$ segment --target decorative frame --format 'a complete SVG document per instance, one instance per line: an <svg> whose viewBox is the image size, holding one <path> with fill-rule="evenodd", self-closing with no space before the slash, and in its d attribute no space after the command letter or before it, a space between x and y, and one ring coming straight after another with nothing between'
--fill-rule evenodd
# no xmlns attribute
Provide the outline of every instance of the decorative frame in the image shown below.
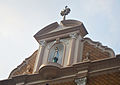
<svg viewBox="0 0 120 85"><path fill-rule="evenodd" d="M63 50L62 59L61 63L57 63L57 64L64 65L64 61L65 55L66 47L65 43L60 40L59 41L57 40L52 42L47 46L49 51L48 53L47 62L50 63L54 63L49 61L50 54L50 50L57 44L62 44L63 46Z"/></svg>

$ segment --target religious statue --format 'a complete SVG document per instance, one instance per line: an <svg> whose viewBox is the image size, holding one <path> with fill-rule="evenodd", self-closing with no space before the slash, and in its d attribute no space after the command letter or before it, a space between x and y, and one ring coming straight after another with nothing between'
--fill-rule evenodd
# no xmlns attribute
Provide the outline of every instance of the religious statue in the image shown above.
<svg viewBox="0 0 120 85"><path fill-rule="evenodd" d="M61 14L62 17L63 15L63 20L65 20L66 14L67 16L69 12L70 14L71 9L70 11L70 7L69 9L68 6L65 6L65 9L61 11L60 15Z"/></svg>
<svg viewBox="0 0 120 85"><path fill-rule="evenodd" d="M55 50L53 58L53 62L57 63L59 56L59 50L57 46L55 49Z"/></svg>

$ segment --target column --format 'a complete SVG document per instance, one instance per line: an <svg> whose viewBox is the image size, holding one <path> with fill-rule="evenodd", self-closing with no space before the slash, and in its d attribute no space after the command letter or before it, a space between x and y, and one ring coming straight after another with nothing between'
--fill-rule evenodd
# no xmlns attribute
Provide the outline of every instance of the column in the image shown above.
<svg viewBox="0 0 120 85"><path fill-rule="evenodd" d="M42 63L44 53L45 45L46 47L46 42L44 41L40 41L40 44L38 52L35 63L34 71L33 72L35 73L39 71L39 68Z"/></svg>
<svg viewBox="0 0 120 85"><path fill-rule="evenodd" d="M86 85L87 78L86 77L82 77L84 78L77 79L76 78L75 83L78 85Z"/></svg>
<svg viewBox="0 0 120 85"><path fill-rule="evenodd" d="M68 61L68 65L71 65L73 62L74 57L75 45L76 41L75 43L77 37L77 33L73 33L69 35L72 39L71 38L71 43L69 52Z"/></svg>

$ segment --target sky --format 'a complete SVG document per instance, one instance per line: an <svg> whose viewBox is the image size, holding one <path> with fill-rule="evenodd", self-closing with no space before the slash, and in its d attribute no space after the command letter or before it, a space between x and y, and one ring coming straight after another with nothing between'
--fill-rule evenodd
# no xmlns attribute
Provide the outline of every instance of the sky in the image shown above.
<svg viewBox="0 0 120 85"><path fill-rule="evenodd" d="M19 65L36 50L38 49L39 45L37 42L34 38L33 35L44 27L54 22L58 22L59 24L62 19L62 16L60 16L60 11L63 10L66 5L71 9L70 13L67 17L67 19L73 19L78 20L82 22L86 28L89 34L85 37L88 37L95 41L99 41L100 42L104 45L109 47L113 49L116 55L120 53L120 37L119 39L120 33L119 35L120 29L120 0L0 0L0 80L7 79L11 71Z"/></svg>

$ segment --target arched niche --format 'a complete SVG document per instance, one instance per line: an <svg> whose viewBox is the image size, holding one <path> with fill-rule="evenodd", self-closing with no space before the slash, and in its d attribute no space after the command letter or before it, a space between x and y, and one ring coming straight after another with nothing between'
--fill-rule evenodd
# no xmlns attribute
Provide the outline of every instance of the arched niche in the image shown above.
<svg viewBox="0 0 120 85"><path fill-rule="evenodd" d="M49 51L48 58L48 63L52 62L57 63L62 65L63 63L64 53L65 49L65 45L64 44L60 42L61 43L56 43L52 46L51 47Z"/></svg>

